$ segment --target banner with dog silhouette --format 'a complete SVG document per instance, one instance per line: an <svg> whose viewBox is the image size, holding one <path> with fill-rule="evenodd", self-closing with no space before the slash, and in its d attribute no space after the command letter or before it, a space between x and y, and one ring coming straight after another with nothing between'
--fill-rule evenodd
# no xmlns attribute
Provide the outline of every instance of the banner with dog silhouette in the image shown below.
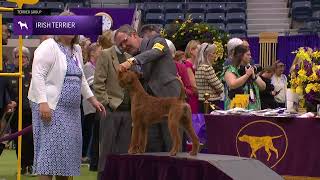
<svg viewBox="0 0 320 180"><path fill-rule="evenodd" d="M102 35L102 16L14 16L13 25L13 30L15 35L73 35Z"/></svg>
<svg viewBox="0 0 320 180"><path fill-rule="evenodd" d="M319 151L320 147L319 141L320 133L320 118L314 118L308 119L304 118L270 117L246 116L241 116L227 115L223 116L215 115L205 115L207 139L208 153L239 156L257 159L264 163L279 174L284 175L310 177L320 177L320 155Z"/></svg>

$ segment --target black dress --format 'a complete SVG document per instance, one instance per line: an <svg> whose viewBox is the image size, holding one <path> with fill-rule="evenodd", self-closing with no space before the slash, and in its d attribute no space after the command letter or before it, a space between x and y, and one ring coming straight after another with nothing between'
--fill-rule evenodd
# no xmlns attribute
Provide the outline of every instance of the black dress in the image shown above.
<svg viewBox="0 0 320 180"><path fill-rule="evenodd" d="M266 86L266 89L263 91L260 90L261 107L261 109L263 109L272 108L270 109L276 108L276 104L277 104L275 100L273 95L271 94L274 90L274 86L271 83L271 79L267 79L267 78L261 76L261 79L265 82Z"/></svg>

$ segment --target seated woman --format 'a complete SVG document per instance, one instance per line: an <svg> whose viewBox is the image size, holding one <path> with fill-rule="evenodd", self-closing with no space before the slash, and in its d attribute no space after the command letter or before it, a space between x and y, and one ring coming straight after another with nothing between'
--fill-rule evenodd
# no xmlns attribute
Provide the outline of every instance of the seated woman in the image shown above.
<svg viewBox="0 0 320 180"><path fill-rule="evenodd" d="M199 99L199 112L204 113L203 103L204 101L204 94L207 93L210 95L209 101L214 104L218 106L219 103L221 99L221 94L223 93L223 89L224 89L223 85L216 75L214 70L212 66L213 62L215 61L217 57L215 53L216 53L216 46L213 44L204 43L200 45L200 49L198 55L198 61L197 59L198 64L196 66L196 70L195 74L196 84L198 88Z"/></svg>
<svg viewBox="0 0 320 180"><path fill-rule="evenodd" d="M254 69L251 65L250 67L251 54L249 48L243 45L239 45L234 49L234 53L232 59L232 63L224 70L223 74L224 80L226 84L225 93L225 109L231 109L230 105L236 94L248 95L249 97L248 109L258 110L261 109L261 106L259 90L264 90L266 86L265 82L261 78L255 74Z"/></svg>

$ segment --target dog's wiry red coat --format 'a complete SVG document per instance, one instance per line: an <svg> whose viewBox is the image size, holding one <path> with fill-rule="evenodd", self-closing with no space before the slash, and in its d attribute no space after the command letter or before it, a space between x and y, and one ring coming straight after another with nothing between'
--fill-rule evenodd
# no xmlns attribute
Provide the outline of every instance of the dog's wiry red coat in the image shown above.
<svg viewBox="0 0 320 180"><path fill-rule="evenodd" d="M190 106L185 102L185 94L183 86L181 84L181 93L180 97L163 98L150 96L144 90L140 82L136 73L132 71L127 71L123 72L119 72L118 77L120 86L129 90L131 101L131 111L133 126L131 141L128 153L131 154L140 153L144 153L146 148L147 139L147 135L148 125L159 122L165 119L168 119L168 126L171 137L173 143L171 148L170 155L176 155L181 145L181 139L179 129L180 125L184 128L191 139L193 144L190 154L194 156L198 153L199 145L199 140L193 128L192 123L192 115Z"/></svg>

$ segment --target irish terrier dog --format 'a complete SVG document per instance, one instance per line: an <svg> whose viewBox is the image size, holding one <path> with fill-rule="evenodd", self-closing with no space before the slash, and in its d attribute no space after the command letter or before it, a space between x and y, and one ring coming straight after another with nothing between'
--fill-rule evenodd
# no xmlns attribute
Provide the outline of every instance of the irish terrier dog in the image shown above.
<svg viewBox="0 0 320 180"><path fill-rule="evenodd" d="M143 88L138 78L138 74L134 72L129 70L124 72L119 72L118 77L120 86L128 89L131 100L131 114L133 123L133 127L131 141L130 146L128 152L130 154L140 153L144 153L146 148L147 140L147 134L148 126L154 123L162 122L161 121L166 118L163 117L168 117L168 126L171 137L173 144L170 153L171 156L175 156L179 150L181 145L181 139L179 129L180 125L184 128L191 139L193 144L191 152L189 154L193 156L197 155L199 147L199 140L193 128L192 123L192 115L190 106L185 102L185 93L183 85L181 85L181 92L180 97L174 97L166 98L154 97L146 93Z"/></svg>

